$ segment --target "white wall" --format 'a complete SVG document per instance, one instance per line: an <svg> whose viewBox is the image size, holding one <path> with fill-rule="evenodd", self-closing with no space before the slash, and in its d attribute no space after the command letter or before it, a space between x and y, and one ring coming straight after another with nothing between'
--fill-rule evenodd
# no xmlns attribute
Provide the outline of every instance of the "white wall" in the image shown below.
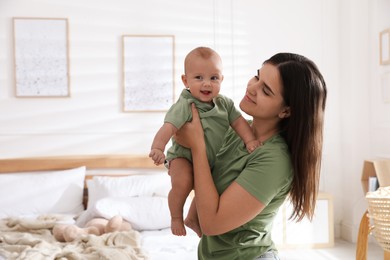
<svg viewBox="0 0 390 260"><path fill-rule="evenodd" d="M183 58L188 51L197 45L207 45L216 49L223 58L225 70L225 79L222 92L238 101L244 92L247 81L266 58L279 51L289 51L298 52L312 58L321 66L323 62L322 23L322 1L301 0L293 4L283 0L273 4L266 1L224 1L220 0L182 1L163 1L155 0L139 1L115 0L109 3L103 0L66 1L62 0L38 0L34 1L20 0L1 0L0 5L1 32L0 45L1 49L6 50L6 56L1 58L0 89L0 111L4 111L0 117L0 154L5 157L72 154L111 153L147 153L154 133L162 123L163 113L122 113L121 50L121 36L125 34L174 34L176 39L175 75L176 85L176 93L180 93L182 87L181 80ZM15 98L14 92L12 25L12 17L54 17L69 18L70 70L71 98ZM294 18L306 16L309 22ZM291 11L294 15L289 19L285 19ZM269 22L276 19L275 23Z"/></svg>
<svg viewBox="0 0 390 260"><path fill-rule="evenodd" d="M390 28L390 0L375 0L370 6L370 25L369 38L371 39L370 44L368 47L371 50L369 58L370 70L369 69L370 81L369 85L370 93L370 102L371 106L370 113L370 134L372 138L371 143L372 156L390 158L390 108L389 100L386 104L383 100L382 89L382 78L386 75L388 76L390 72L390 65L386 65L384 66L379 64L379 32ZM386 87L389 89L390 85Z"/></svg>
<svg viewBox="0 0 390 260"><path fill-rule="evenodd" d="M364 159L370 158L369 118L370 114L369 109L369 74L367 71L369 67L368 60L368 29L369 24L368 17L368 1L363 0L356 3L353 1L343 1L341 5L341 9L343 16L341 20L341 53L339 62L342 69L340 73L340 81L339 90L341 106L340 114L341 122L340 140L341 164L342 187L343 192L339 194L339 200L344 207L342 209L341 236L350 240L356 240L359 223L365 209L365 200L361 184L361 173Z"/></svg>
<svg viewBox="0 0 390 260"><path fill-rule="evenodd" d="M390 66L378 66L378 31L390 27L389 0L298 0L294 1L238 0L169 0L147 0L143 1L115 0L0 0L0 109L0 158L81 154L130 153L146 154L155 133L163 120L164 113L122 113L121 50L121 34L174 34L176 41L175 71L176 93L180 93L183 58L188 51L197 45L208 45L219 51L224 61L225 79L222 92L239 101L244 91L247 82L264 60L275 53L284 51L301 53L315 61L323 73L327 82L329 93L326 115L324 156L321 189L334 195L335 234L352 241L356 240L359 221L367 205L359 183L363 159L379 156L390 157L389 118L390 105L381 102L380 77ZM12 17L60 17L69 19L71 98L15 98L14 91L12 25Z"/></svg>
<svg viewBox="0 0 390 260"><path fill-rule="evenodd" d="M365 0L354 1L346 0L341 2L341 53L339 61L341 68L339 91L341 108L341 127L340 136L341 160L342 190L338 192L342 207L341 232L341 237L352 241L356 241L361 218L367 208L367 203L360 182L364 160L385 157L390 159L390 103L384 103L382 99L380 77L385 73L390 71L390 66L379 66L379 32L390 27L390 0L377 0L373 1Z"/></svg>

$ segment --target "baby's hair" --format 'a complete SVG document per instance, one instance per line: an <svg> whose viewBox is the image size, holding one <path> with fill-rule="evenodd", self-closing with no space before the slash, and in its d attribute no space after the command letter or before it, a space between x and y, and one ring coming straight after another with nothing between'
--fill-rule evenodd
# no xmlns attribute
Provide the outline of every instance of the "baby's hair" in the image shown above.
<svg viewBox="0 0 390 260"><path fill-rule="evenodd" d="M197 55L202 57L203 58L208 58L213 55L218 55L214 50L208 47L197 47L188 53L186 59L191 55Z"/></svg>
<svg viewBox="0 0 390 260"><path fill-rule="evenodd" d="M185 70L190 59L194 57L194 56L198 56L204 59L208 59L213 56L215 56L219 58L220 60L220 57L218 53L212 49L208 47L206 47L200 46L202 47L198 47L189 52L185 58L184 62L184 66Z"/></svg>

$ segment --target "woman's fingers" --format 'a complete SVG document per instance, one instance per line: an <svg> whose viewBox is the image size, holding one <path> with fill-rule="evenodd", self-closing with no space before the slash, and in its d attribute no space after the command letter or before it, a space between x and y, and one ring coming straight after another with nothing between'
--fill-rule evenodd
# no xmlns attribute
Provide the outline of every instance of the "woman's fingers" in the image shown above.
<svg viewBox="0 0 390 260"><path fill-rule="evenodd" d="M191 120L195 120L199 121L200 120L199 117L199 113L196 107L195 103L192 103L191 105L192 115L193 119Z"/></svg>
<svg viewBox="0 0 390 260"><path fill-rule="evenodd" d="M178 130L174 136L176 142L185 147L190 148L193 144L194 139L196 139L196 135L197 131L201 131L203 135L203 130L201 127L201 125L198 111L194 103L191 104L192 116L192 121L186 123Z"/></svg>

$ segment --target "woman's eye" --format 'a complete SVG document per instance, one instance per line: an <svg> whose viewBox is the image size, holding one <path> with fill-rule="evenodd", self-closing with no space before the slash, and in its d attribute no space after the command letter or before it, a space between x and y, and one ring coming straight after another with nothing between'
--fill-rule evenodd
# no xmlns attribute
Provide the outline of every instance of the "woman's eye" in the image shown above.
<svg viewBox="0 0 390 260"><path fill-rule="evenodd" d="M264 94L268 96L270 95L270 94L267 89L268 88L263 87L263 89L262 89Z"/></svg>
<svg viewBox="0 0 390 260"><path fill-rule="evenodd" d="M259 76L257 75L253 76L258 80L259 80Z"/></svg>

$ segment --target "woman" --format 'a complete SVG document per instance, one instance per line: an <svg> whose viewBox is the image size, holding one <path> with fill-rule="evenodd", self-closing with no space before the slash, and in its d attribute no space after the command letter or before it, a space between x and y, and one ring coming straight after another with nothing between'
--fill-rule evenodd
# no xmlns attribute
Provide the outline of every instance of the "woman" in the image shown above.
<svg viewBox="0 0 390 260"><path fill-rule="evenodd" d="M242 141L231 129L226 134L224 144L218 154L212 173L208 166L203 133L196 108L192 104L193 120L177 133L176 140L181 144L191 149L193 159L195 200L199 220L186 219L186 224L202 235L198 250L199 259L264 259L278 259L276 248L271 237L272 224L277 211L288 195L293 205L292 219L299 221L306 216L311 219L314 212L318 189L321 159L323 119L327 92L325 82L316 65L308 59L300 55L288 53L279 53L267 60L254 77L249 80L246 93L240 104L242 111L252 116L251 127L255 136L263 144L249 155Z"/></svg>

